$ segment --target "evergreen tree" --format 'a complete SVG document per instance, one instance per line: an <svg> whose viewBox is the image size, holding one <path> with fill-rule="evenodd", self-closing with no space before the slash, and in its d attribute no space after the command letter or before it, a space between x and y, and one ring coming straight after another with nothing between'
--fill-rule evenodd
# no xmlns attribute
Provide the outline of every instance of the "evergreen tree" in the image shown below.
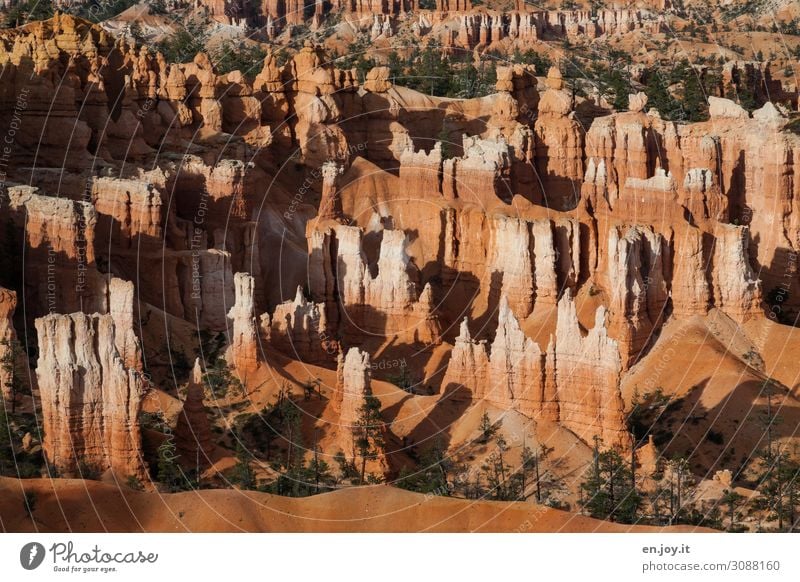
<svg viewBox="0 0 800 582"><path fill-rule="evenodd" d="M197 54L206 49L206 44L209 38L209 33L205 22L198 19L191 19L182 26L178 27L177 30L165 38L156 45L156 50L160 51L168 62L173 63L183 63L191 61Z"/></svg>
<svg viewBox="0 0 800 582"><path fill-rule="evenodd" d="M503 436L499 435L496 442L497 446L496 450L490 455L487 461L482 467L491 494L494 499L506 501L518 498L519 494L516 480L510 478L510 471L511 467L506 463L506 454L508 450L507 442Z"/></svg>
<svg viewBox="0 0 800 582"><path fill-rule="evenodd" d="M216 398L224 398L231 390L237 393L243 393L243 387L238 378L234 375L229 366L223 357L217 357L212 364L207 367L203 378L211 393Z"/></svg>
<svg viewBox="0 0 800 582"><path fill-rule="evenodd" d="M684 119L684 112L681 104L671 93L669 89L670 85L668 77L656 68L648 72L644 91L648 98L648 105L658 110L662 118L671 121L678 121Z"/></svg>
<svg viewBox="0 0 800 582"><path fill-rule="evenodd" d="M761 459L762 474L758 488L759 495L756 501L756 508L767 511L770 519L776 521L778 531L797 531L800 526L800 521L798 512L800 500L800 464L785 451L774 453L765 452Z"/></svg>
<svg viewBox="0 0 800 582"><path fill-rule="evenodd" d="M434 446L424 452L421 456L417 467L410 469L406 467L402 469L396 485L401 488L422 493L433 493L444 496L450 496L450 488L448 480L448 474L453 464L447 457L441 443L438 439Z"/></svg>
<svg viewBox="0 0 800 582"><path fill-rule="evenodd" d="M595 460L589 478L581 484L582 504L589 512L592 517L623 523L634 523L637 519L637 515L641 502L641 497L632 484L631 473L627 463L616 450L610 449L601 452L595 447Z"/></svg>
<svg viewBox="0 0 800 582"><path fill-rule="evenodd" d="M17 4L10 9L6 17L6 23L15 26L20 26L30 22L52 18L54 11L52 0L27 0Z"/></svg>
<svg viewBox="0 0 800 582"><path fill-rule="evenodd" d="M384 423L380 411L380 401L372 395L366 395L363 403L359 410L359 417L356 425L353 429L354 445L361 462L360 471L360 483L364 484L366 477L366 466L368 461L377 459L384 452L384 441L383 437Z"/></svg>
<svg viewBox="0 0 800 582"><path fill-rule="evenodd" d="M233 71L238 70L251 82L261 71L266 52L260 45L256 44L226 40L222 42L213 54L214 68L218 74L226 74Z"/></svg>
<svg viewBox="0 0 800 582"><path fill-rule="evenodd" d="M174 439L172 434L168 434L166 438L159 447L157 451L158 458L157 467L157 480L161 483L171 492L193 489L195 485L189 477L183 470L178 463L178 456L176 450Z"/></svg>
<svg viewBox="0 0 800 582"><path fill-rule="evenodd" d="M723 496L720 501L727 507L727 509L729 520L729 524L728 531L737 531L736 520L736 510L742 503L745 499L743 496L732 490L727 489L723 491Z"/></svg>
<svg viewBox="0 0 800 582"><path fill-rule="evenodd" d="M238 485L242 489L254 489L256 484L256 479L255 474L250 464L251 456L242 444L237 441L236 450L236 456L237 462L231 474L230 479L231 482Z"/></svg>
<svg viewBox="0 0 800 582"><path fill-rule="evenodd" d="M481 418L479 429L481 433L481 442L485 443L489 441L495 434L499 427L492 423L487 412L484 412Z"/></svg>

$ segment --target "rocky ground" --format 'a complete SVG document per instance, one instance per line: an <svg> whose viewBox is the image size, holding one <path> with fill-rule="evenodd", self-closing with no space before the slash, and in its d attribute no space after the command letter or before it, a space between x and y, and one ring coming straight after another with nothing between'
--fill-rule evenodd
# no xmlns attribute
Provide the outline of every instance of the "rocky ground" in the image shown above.
<svg viewBox="0 0 800 582"><path fill-rule="evenodd" d="M0 31L1 229L0 330L5 434L0 435L1 525L5 530L236 530L299 531L331 529L318 520L347 518L367 501L375 513L347 524L352 531L518 531L535 515L530 531L603 531L671 527L764 531L797 528L800 407L795 337L800 295L796 248L800 247L800 196L794 4L722 5L645 3L604 9L440 1L430 7L412 2L311 4L304 13L284 2L243 13L224 3L134 5L105 19L76 4L68 12ZM99 508L96 520L77 516L91 498ZM6 20L29 15L20 3Z"/></svg>

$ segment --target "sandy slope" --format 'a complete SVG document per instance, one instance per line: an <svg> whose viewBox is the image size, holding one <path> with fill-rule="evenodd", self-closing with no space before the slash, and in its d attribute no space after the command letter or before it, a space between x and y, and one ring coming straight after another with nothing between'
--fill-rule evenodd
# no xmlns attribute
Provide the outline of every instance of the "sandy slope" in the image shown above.
<svg viewBox="0 0 800 582"><path fill-rule="evenodd" d="M507 503L431 497L385 486L353 488L304 499L293 499L260 493L231 490L211 490L174 494L141 493L101 482L72 480L20 480L0 477L0 529L7 532L41 531L52 532L134 531L159 532L409 532L566 532L697 531L691 527L675 528L633 527L613 524L529 503ZM25 508L23 489L35 499L32 523Z"/></svg>

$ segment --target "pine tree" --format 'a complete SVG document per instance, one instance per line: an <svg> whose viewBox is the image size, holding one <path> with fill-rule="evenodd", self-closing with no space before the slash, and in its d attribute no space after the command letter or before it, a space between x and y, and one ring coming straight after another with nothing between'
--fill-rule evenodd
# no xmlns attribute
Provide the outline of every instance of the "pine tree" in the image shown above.
<svg viewBox="0 0 800 582"><path fill-rule="evenodd" d="M488 442L496 433L499 427L492 423L487 412L484 412L481 418L479 429L481 433L481 441L484 443Z"/></svg>
<svg viewBox="0 0 800 582"><path fill-rule="evenodd" d="M178 457L175 444L174 439L172 434L168 434L166 438L159 447L157 451L158 456L157 469L157 480L165 486L169 491L173 492L190 489L194 488L194 484L190 478L185 473L178 463Z"/></svg>
<svg viewBox="0 0 800 582"><path fill-rule="evenodd" d="M616 450L610 449L602 452L597 451L594 464L588 479L581 484L582 504L589 512L592 517L623 523L632 523L636 521L638 510L641 504L641 498L636 489L632 486L631 474L627 463Z"/></svg>
<svg viewBox="0 0 800 582"><path fill-rule="evenodd" d="M250 465L251 456L242 444L243 443L237 441L236 450L236 456L237 462L231 474L230 481L236 484L242 489L254 489L256 484L256 477Z"/></svg>
<svg viewBox="0 0 800 582"><path fill-rule="evenodd" d="M364 484L366 476L366 469L367 461L376 459L384 452L384 441L383 437L384 423L380 411L380 401L372 395L366 395L363 403L359 410L359 417L356 425L353 429L354 443L357 453L361 460L360 475L360 484Z"/></svg>
<svg viewBox="0 0 800 582"><path fill-rule="evenodd" d="M723 496L720 501L727 506L729 521L730 523L728 529L730 531L736 531L736 509L745 499L743 496L732 490L725 489L723 492Z"/></svg>
<svg viewBox="0 0 800 582"><path fill-rule="evenodd" d="M785 451L774 453L764 452L761 460L762 474L758 488L759 496L756 501L756 508L769 511L769 517L777 522L777 531L797 531L799 524L798 513L800 498L800 464Z"/></svg>

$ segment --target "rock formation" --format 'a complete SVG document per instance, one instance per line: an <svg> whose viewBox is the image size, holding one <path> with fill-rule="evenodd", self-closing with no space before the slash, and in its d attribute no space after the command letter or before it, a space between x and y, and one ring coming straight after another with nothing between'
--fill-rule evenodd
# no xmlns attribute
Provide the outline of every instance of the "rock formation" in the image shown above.
<svg viewBox="0 0 800 582"><path fill-rule="evenodd" d="M0 397L7 401L11 399L12 393L10 383L11 379L11 375L10 371L6 370L5 364L9 355L13 353L13 346L11 345L16 339L16 334L13 322L13 316L17 303L16 292L0 287L0 360L3 364L0 368L0 386L2 390Z"/></svg>
<svg viewBox="0 0 800 582"><path fill-rule="evenodd" d="M495 338L488 350L485 342L475 342L471 338L466 320L462 323L443 382L446 391L456 397L468 397L475 401L484 400L503 409L514 409L534 419L544 419L559 422L589 444L595 436L602 438L607 445L622 446L627 444L623 404L619 387L622 365L617 342L609 337L606 328L606 310L602 307L598 309L594 326L584 338L578 321L575 304L568 289L558 304L558 318L555 336L544 351L523 333L505 298L501 299Z"/></svg>
<svg viewBox="0 0 800 582"><path fill-rule="evenodd" d="M26 296L31 298L26 311L33 317L55 311L62 312L104 310L105 290L95 264L94 232L98 214L91 203L47 196L34 187L24 186L8 187L9 211L10 220L19 233L19 238L24 240L26 251L24 267L25 273Z"/></svg>
<svg viewBox="0 0 800 582"><path fill-rule="evenodd" d="M203 402L204 394L203 375L199 358L195 362L190 376L182 409L178 416L177 423L174 434L176 448L181 464L187 468L204 467L211 463L211 456L214 449L208 413Z"/></svg>
<svg viewBox="0 0 800 582"><path fill-rule="evenodd" d="M620 379L622 363L617 342L609 337L605 326L606 309L601 307L597 309L594 326L584 338L578 320L575 304L568 290L558 304L558 320L555 341L555 369L559 410L559 422L588 443L595 436L602 438L606 446L624 446L627 442L624 407L620 391Z"/></svg>
<svg viewBox="0 0 800 582"><path fill-rule="evenodd" d="M542 203L548 207L558 210L568 210L577 206L583 175L583 130L580 125L571 115L574 106L572 94L565 90L561 73L557 68L551 67L547 77L547 88L538 104L538 117L535 123L535 131L537 138L536 152L537 166L544 198Z"/></svg>
<svg viewBox="0 0 800 582"><path fill-rule="evenodd" d="M240 375L245 375L258 367L258 355L259 351L258 336L254 306L254 279L249 273L237 273L234 277L235 295L235 302L228 313L228 317L231 321L230 345L229 349L228 360Z"/></svg>
<svg viewBox="0 0 800 582"><path fill-rule="evenodd" d="M161 194L153 185L139 180L99 177L92 182L92 202L98 214L96 230L97 242L107 248L109 244L119 249L132 249L139 252L160 248L163 243L163 223Z"/></svg>
<svg viewBox="0 0 800 582"><path fill-rule="evenodd" d="M129 476L144 479L147 471L142 458L141 437L138 419L146 385L139 372L126 366L116 347L117 331L113 317L109 315L75 313L68 315L51 314L36 320L39 354L36 372L41 397L45 456L61 476L76 476L112 470L122 480Z"/></svg>
<svg viewBox="0 0 800 582"><path fill-rule="evenodd" d="M474 341L471 336L468 325L468 319L464 318L460 326L459 334L456 338L447 369L442 384L446 393L459 397L465 397L475 400L479 400L485 397L485 390L487 385L488 355L485 341ZM464 389L470 390L468 394L463 393Z"/></svg>
<svg viewBox="0 0 800 582"><path fill-rule="evenodd" d="M660 235L650 227L633 226L626 228L612 227L609 231L606 272L609 290L610 333L619 343L624 368L633 363L651 338L651 333L659 326L665 315L667 296L662 249L666 246Z"/></svg>
<svg viewBox="0 0 800 582"><path fill-rule="evenodd" d="M535 342L524 335L504 296L500 302L497 328L491 348L487 372L486 399L503 408L516 408L522 413L534 418L544 417L555 421L558 417L558 405L555 399L553 378L547 379L545 354Z"/></svg>
<svg viewBox="0 0 800 582"><path fill-rule="evenodd" d="M358 428L361 417L361 409L365 404L366 398L372 394L371 385L371 371L369 354L353 346L348 350L346 355L340 352L338 357L337 374L337 384L331 402L334 411L338 414L336 423L333 429L336 435L336 443L345 456L353 462L356 458L356 448L354 431ZM381 472L385 470L385 462L381 457L377 462L373 461L368 464L375 467Z"/></svg>
<svg viewBox="0 0 800 582"><path fill-rule="evenodd" d="M329 335L325 305L321 303L316 304L307 300L301 287L298 286L294 300L280 304L276 307L269 324L269 333L270 343L291 357L310 363L330 363L333 354L338 352L338 343Z"/></svg>
<svg viewBox="0 0 800 582"><path fill-rule="evenodd" d="M369 40L382 55L402 43L440 43L444 54L507 55L546 48L542 43L661 30L660 17L643 9L541 10L519 2L500 10L460 0L438 0L436 10L421 9L416 0L305 2L202 0L196 6L227 27L260 27L275 45L288 41L302 24L320 32L337 19L323 48L310 42L292 46L288 60L268 52L253 79L244 71L224 72L204 53L183 64L111 36L105 29L65 14L0 33L0 123L14 130L14 147L1 155L0 219L10 235L0 243L6 256L25 258L21 272L5 272L0 297L0 339L14 338L13 307L24 304L28 337L34 322L39 338L39 378L47 457L62 475L112 470L120 476L145 477L137 418L144 390L142 345L151 353L165 338L147 318L164 318L167 333L228 332L227 362L251 386L266 373L260 341L288 375L305 362L338 372L336 391L323 418L337 422L323 438L353 457L353 427L370 386L370 352L398 358L415 352L425 384L436 386L436 372L446 365L441 394L430 396L434 421L451 396L459 408L478 401L571 431L586 444L628 445L620 382L633 379L669 321L691 318L699 326L712 309L725 313L747 334L749 321L763 317L763 298L780 296L784 316L800 310L800 176L800 140L785 104L796 106L796 90L775 85L767 66L741 62L726 66L716 94L753 86L776 101L751 112L731 100L711 96L707 122L673 122L656 110L643 92L628 96L628 111L615 112L601 93L588 98L568 87L555 66L542 80L531 63L497 66L496 94L470 99L437 97L410 89L384 64L365 72L336 68L332 55L344 36ZM176 430L176 444L187 467L209 464L214 440L203 403L202 373L196 362ZM649 66L636 61L625 69L638 86L648 85ZM424 401L403 393L398 410Z"/></svg>
<svg viewBox="0 0 800 582"><path fill-rule="evenodd" d="M761 312L761 286L749 263L748 240L748 227L720 224L716 227L713 260L714 297L716 305L736 321L742 322L756 314Z"/></svg>
<svg viewBox="0 0 800 582"><path fill-rule="evenodd" d="M406 251L407 241L406 234L399 230L383 230L377 265L377 275L373 277L368 266L363 248L363 232L359 227L339 225L322 233L316 230L310 235L312 269L317 276L310 281L313 301L325 303L327 312L336 311L334 318L327 317L327 323L340 322L353 337L384 336L397 336L410 341L429 344L438 343L440 338L439 324L433 310L432 291L428 285L418 292L418 271ZM338 290L338 309L333 294L333 289Z"/></svg>

